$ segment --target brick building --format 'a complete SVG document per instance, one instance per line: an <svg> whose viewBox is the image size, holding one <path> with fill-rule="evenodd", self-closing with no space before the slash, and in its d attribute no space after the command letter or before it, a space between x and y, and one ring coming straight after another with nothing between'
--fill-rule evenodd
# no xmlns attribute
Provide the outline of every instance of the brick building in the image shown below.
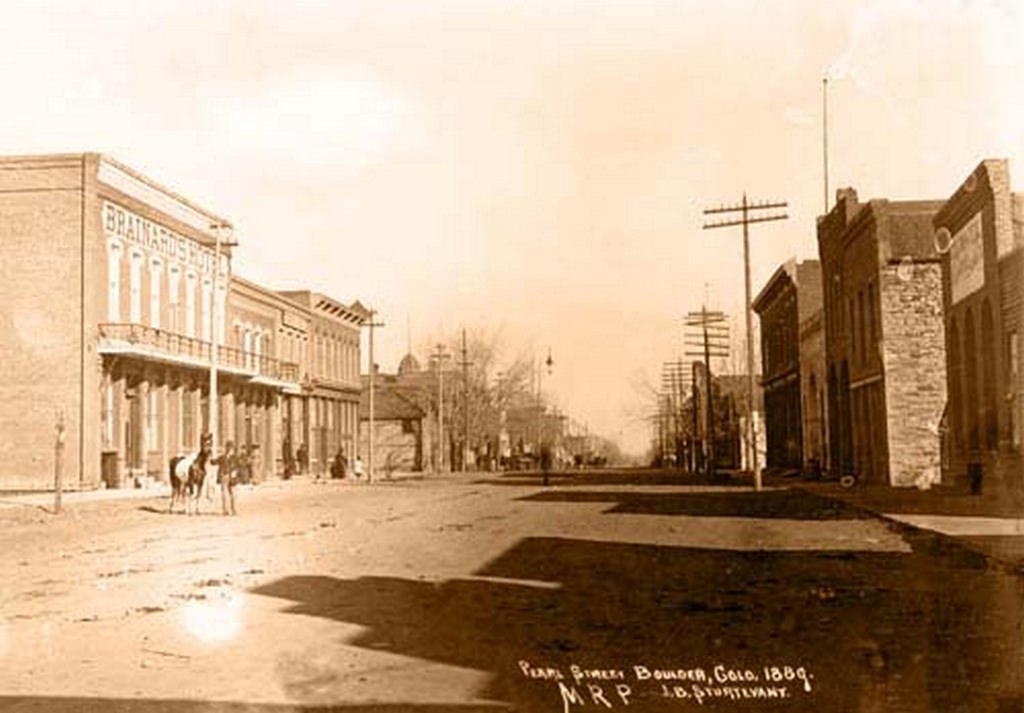
<svg viewBox="0 0 1024 713"><path fill-rule="evenodd" d="M354 456L358 442L360 389L360 327L369 317L369 311L358 302L346 305L320 293L308 291L283 291L280 295L301 306L308 316L308 333L303 337L297 335L292 343L284 345L286 350L297 349L304 352L301 394L287 393L282 408L282 425L289 451L294 447L296 454L304 443L307 455L309 471L319 475L327 475L332 457L341 449L350 460Z"/></svg>
<svg viewBox="0 0 1024 713"><path fill-rule="evenodd" d="M768 281L752 305L761 321L762 384L765 414L767 468L800 469L814 456L821 463L822 422L819 404L823 364L802 354L806 324L821 312L821 274L819 261L790 261L782 265ZM810 343L814 335L807 329L808 348L812 350L818 345Z"/></svg>
<svg viewBox="0 0 1024 713"><path fill-rule="evenodd" d="M934 220L936 246L942 250L942 279L946 332L949 405L946 422L949 452L945 472L955 480L965 481L969 464L975 464L986 483L1019 495L1024 492L1021 457L1021 420L1024 415L1024 397L1022 393L1020 335L1024 319L1021 306L1024 299L1024 227L1024 194L1012 193L1007 160L983 160L941 209Z"/></svg>
<svg viewBox="0 0 1024 713"><path fill-rule="evenodd" d="M833 472L852 473L869 482L908 486L938 471L941 454L939 426L946 399L945 355L940 258L934 247L932 221L942 202L872 200L862 204L853 189L840 189L834 209L819 219L817 231L824 300L830 468Z"/></svg>
<svg viewBox="0 0 1024 713"><path fill-rule="evenodd" d="M282 396L303 394L310 380L304 376L319 357L314 310L231 274L232 243L222 244L219 257L215 253L215 230L231 231L228 221L99 153L0 158L0 239L4 246L0 342L9 376L0 383L0 489L36 489L53 487L55 421L62 415L66 429L64 453L66 487L82 489L166 480L168 459L198 447L200 434L210 429L210 376L214 337L218 343L217 441L233 440L254 452L257 478L273 475L282 463Z"/></svg>
<svg viewBox="0 0 1024 713"><path fill-rule="evenodd" d="M803 449L804 467L810 472L829 470L829 439L827 379L824 314L820 262L814 261L816 274L812 279L803 281L800 295L801 301L806 300L807 309L801 308L801 318L799 324L799 350L801 389L801 409L803 428Z"/></svg>

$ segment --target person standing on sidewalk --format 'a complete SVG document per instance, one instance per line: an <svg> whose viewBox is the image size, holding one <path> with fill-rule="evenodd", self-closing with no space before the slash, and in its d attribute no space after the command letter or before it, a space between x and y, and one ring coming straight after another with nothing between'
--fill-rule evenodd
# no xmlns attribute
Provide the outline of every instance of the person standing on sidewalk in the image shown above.
<svg viewBox="0 0 1024 713"><path fill-rule="evenodd" d="M550 444L546 441L541 445L540 456L540 462L543 480L543 485L546 486L549 484L549 478L552 465L552 450Z"/></svg>
<svg viewBox="0 0 1024 713"><path fill-rule="evenodd" d="M355 477L357 480L361 480L363 475L363 465L361 457L358 453L354 461L353 468Z"/></svg>
<svg viewBox="0 0 1024 713"><path fill-rule="evenodd" d="M225 450L223 454L211 462L218 467L218 478L221 489L222 515L237 515L234 494L234 487L237 483L239 460L232 441L226 441Z"/></svg>

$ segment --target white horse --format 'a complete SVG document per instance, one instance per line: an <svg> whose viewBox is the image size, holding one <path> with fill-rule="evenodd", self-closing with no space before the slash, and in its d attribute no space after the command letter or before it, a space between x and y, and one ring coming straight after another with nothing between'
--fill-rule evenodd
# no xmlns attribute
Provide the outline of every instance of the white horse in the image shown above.
<svg viewBox="0 0 1024 713"><path fill-rule="evenodd" d="M201 492L206 473L206 467L211 454L212 444L212 434L204 434L201 438L200 450L196 453L171 458L169 472L172 491L168 512L172 512L176 502L180 501L184 502L186 514L190 514L189 499L193 504L194 513L199 514Z"/></svg>

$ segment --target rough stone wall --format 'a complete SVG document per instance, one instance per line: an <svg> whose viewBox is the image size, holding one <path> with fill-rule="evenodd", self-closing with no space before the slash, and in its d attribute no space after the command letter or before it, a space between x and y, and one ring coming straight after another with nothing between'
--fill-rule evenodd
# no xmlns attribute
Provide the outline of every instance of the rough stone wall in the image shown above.
<svg viewBox="0 0 1024 713"><path fill-rule="evenodd" d="M825 338L823 320L823 313L820 308L816 313L801 324L799 348L800 352L800 378L802 399L803 457L805 467L809 466L812 460L816 460L824 470L829 466L827 456L827 375L825 365Z"/></svg>
<svg viewBox="0 0 1024 713"><path fill-rule="evenodd" d="M882 325L882 357L884 361L890 484L897 486L914 486L922 476L936 478L940 470L941 446L938 428L947 395L944 325L943 321L941 267L935 261L898 267L892 263L883 267L880 274Z"/></svg>

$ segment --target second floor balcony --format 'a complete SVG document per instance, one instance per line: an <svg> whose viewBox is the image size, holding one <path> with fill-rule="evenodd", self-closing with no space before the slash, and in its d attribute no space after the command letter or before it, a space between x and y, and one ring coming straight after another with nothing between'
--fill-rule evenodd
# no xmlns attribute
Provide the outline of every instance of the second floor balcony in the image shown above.
<svg viewBox="0 0 1024 713"><path fill-rule="evenodd" d="M209 369L212 362L213 343L181 334L136 323L100 323L99 328L99 350L101 354L126 354L196 368ZM219 370L255 380L264 380L284 386L292 385L298 387L300 380L299 365L297 364L219 344L217 351L217 365Z"/></svg>

